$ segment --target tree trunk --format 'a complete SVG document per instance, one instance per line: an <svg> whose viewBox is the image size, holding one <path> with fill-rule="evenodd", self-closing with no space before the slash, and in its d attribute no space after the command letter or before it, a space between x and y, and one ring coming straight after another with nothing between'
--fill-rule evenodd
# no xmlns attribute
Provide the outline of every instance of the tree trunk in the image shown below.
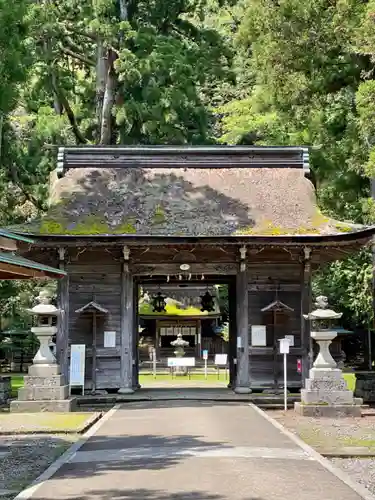
<svg viewBox="0 0 375 500"><path fill-rule="evenodd" d="M108 52L108 69L102 107L101 118L100 144L110 144L111 140L112 132L112 113L115 97L115 92L117 84L117 76L114 67L114 63L117 58L117 56L114 51L110 49Z"/></svg>
<svg viewBox="0 0 375 500"><path fill-rule="evenodd" d="M113 118L112 114L116 96L116 91L118 83L117 75L114 66L116 60L119 55L112 49L108 49L106 58L105 59L103 45L98 42L97 71L97 116L100 127L100 144L110 144L113 136L112 130ZM120 17L121 21L126 21L128 17L127 0L119 0Z"/></svg>
<svg viewBox="0 0 375 500"><path fill-rule="evenodd" d="M108 62L106 56L106 52L103 46L102 40L98 39L97 46L97 53L96 76L96 117L98 128L97 138L97 142L100 140L101 136L102 119L103 105L106 86L107 70Z"/></svg>

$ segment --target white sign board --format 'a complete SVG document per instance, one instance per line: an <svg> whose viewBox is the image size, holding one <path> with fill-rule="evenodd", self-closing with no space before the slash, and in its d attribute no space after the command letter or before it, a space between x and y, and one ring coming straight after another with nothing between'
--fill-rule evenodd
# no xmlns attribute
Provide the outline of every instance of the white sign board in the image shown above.
<svg viewBox="0 0 375 500"><path fill-rule="evenodd" d="M177 358L168 358L168 367L194 367L195 365L195 358L193 358L183 357L179 358L175 357Z"/></svg>
<svg viewBox="0 0 375 500"><path fill-rule="evenodd" d="M284 339L279 339L280 345L280 354L289 354L289 346L290 348L289 340L286 338L282 338Z"/></svg>
<svg viewBox="0 0 375 500"><path fill-rule="evenodd" d="M110 348L115 347L116 347L116 332L114 331L104 331L104 347Z"/></svg>
<svg viewBox="0 0 375 500"><path fill-rule="evenodd" d="M239 335L237 338L237 348L240 349L242 348L242 339Z"/></svg>
<svg viewBox="0 0 375 500"><path fill-rule="evenodd" d="M294 347L294 335L285 335L285 338L289 340L289 345L290 347Z"/></svg>
<svg viewBox="0 0 375 500"><path fill-rule="evenodd" d="M69 386L71 387L78 386L82 387L82 393L84 392L85 374L85 347L84 343L79 345L71 345L70 366Z"/></svg>
<svg viewBox="0 0 375 500"><path fill-rule="evenodd" d="M251 328L251 344L253 347L258 346L264 347L267 345L266 338L266 326L264 325L252 325Z"/></svg>
<svg viewBox="0 0 375 500"><path fill-rule="evenodd" d="M208 350L203 350L202 352L202 356L204 360L207 360L208 358Z"/></svg>
<svg viewBox="0 0 375 500"><path fill-rule="evenodd" d="M227 358L228 358L227 354L215 354L214 363L215 365L220 366L226 366L227 364Z"/></svg>

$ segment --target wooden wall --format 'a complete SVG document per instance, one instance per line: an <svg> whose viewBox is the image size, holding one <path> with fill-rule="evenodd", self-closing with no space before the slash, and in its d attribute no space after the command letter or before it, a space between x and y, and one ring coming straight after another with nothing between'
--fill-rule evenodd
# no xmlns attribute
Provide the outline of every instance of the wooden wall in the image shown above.
<svg viewBox="0 0 375 500"><path fill-rule="evenodd" d="M288 264L268 264L264 266L249 266L249 346L251 388L255 389L272 388L276 374L279 384L283 384L283 356L275 353L273 338L274 333L270 319L271 314L262 313L262 309L277 299L293 309L293 312L284 315L287 319L285 327L279 327L279 337L288 334L294 336L294 345L291 349L288 358L288 386L293 387L301 387L301 374L297 373L297 359L302 358L303 351L301 343L301 264L296 262ZM251 325L262 325L267 323L267 347L251 347Z"/></svg>
<svg viewBox="0 0 375 500"><path fill-rule="evenodd" d="M97 321L97 356L96 389L116 389L120 387L120 359L121 347L120 326L121 306L120 302L121 284L121 250L108 252L104 248L92 250L88 249L81 253L74 249L69 258L66 267L69 274L69 343L85 343L87 351L86 370L87 388L91 387L92 371L92 320L90 315L79 315L75 311L93 300L108 310L108 314ZM291 386L301 387L301 376L297 371L297 359L302 358L303 352L301 341L301 263L297 261L290 262L262 263L258 258L258 262L248 263L249 327L264 324L265 318L260 310L277 298L295 310L290 314L288 331L284 333L294 335L295 344L288 359L288 378ZM276 371L281 385L282 383L282 356L276 354L271 340L272 332L267 332L269 344L265 347L251 347L251 331L249 331L250 380L253 389L273 388ZM104 348L104 330L116 331L116 348ZM231 323L231 339L236 339L235 317ZM229 350L235 358L235 344ZM231 366L232 380L235 375L235 366ZM134 357L137 350L134 345Z"/></svg>
<svg viewBox="0 0 375 500"><path fill-rule="evenodd" d="M70 277L69 296L70 301L69 334L70 344L86 343L87 354L86 359L86 374L87 386L91 386L92 372L92 316L88 314L78 314L74 312L94 299L102 307L108 310L108 314L97 318L97 351L96 388L118 388L120 383L120 312L120 279L121 263L104 251L100 252L92 252L88 251L79 256L76 260L72 260L66 267ZM104 331L116 331L116 348L104 348Z"/></svg>

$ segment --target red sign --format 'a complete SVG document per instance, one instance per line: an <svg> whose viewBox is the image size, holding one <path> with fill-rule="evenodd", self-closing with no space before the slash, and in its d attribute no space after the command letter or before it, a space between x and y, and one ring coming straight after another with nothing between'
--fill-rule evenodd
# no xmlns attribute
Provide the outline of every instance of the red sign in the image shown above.
<svg viewBox="0 0 375 500"><path fill-rule="evenodd" d="M297 373L302 373L302 361L301 359L297 359Z"/></svg>

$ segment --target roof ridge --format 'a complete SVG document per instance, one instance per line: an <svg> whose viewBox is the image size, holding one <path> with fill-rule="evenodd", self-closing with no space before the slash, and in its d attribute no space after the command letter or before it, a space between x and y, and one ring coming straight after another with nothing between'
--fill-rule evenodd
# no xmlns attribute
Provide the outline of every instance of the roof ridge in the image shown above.
<svg viewBox="0 0 375 500"><path fill-rule="evenodd" d="M309 171L309 148L304 146L81 146L79 147L60 147L58 151L57 166L57 175L61 178L69 169L76 168L190 168L293 168L302 169L306 175Z"/></svg>

